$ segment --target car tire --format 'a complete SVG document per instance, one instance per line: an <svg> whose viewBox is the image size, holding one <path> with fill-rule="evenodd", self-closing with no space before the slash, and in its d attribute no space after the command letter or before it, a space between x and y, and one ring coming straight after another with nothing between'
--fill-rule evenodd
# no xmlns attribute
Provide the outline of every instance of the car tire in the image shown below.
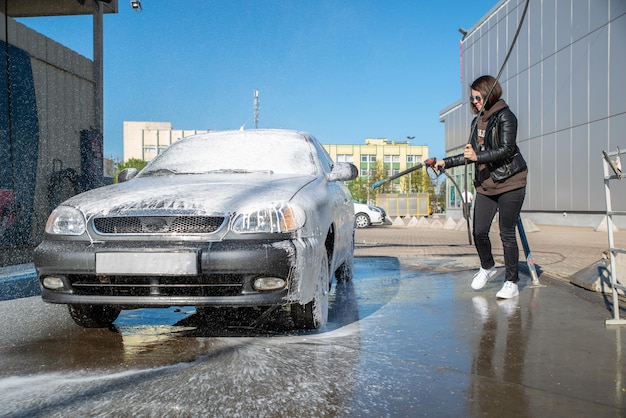
<svg viewBox="0 0 626 418"><path fill-rule="evenodd" d="M68 305L70 315L76 324L85 328L106 328L110 327L120 314L121 309L106 305Z"/></svg>
<svg viewBox="0 0 626 418"><path fill-rule="evenodd" d="M315 289L313 300L305 304L296 303L291 305L291 314L295 327L301 329L321 329L326 325L328 317L329 292L330 276L327 251L323 251L323 255L320 265L320 270Z"/></svg>
<svg viewBox="0 0 626 418"><path fill-rule="evenodd" d="M368 215L364 213L359 213L355 215L355 223L357 228L365 228L369 226L370 226L370 219Z"/></svg>

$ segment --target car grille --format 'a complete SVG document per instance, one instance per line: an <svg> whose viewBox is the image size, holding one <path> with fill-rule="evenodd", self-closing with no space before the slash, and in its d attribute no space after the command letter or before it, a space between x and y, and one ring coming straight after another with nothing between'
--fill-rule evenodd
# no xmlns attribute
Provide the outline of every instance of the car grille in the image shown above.
<svg viewBox="0 0 626 418"><path fill-rule="evenodd" d="M224 222L224 217L220 216L135 216L101 217L95 218L93 221L94 230L100 234L201 234L212 233L218 230Z"/></svg>
<svg viewBox="0 0 626 418"><path fill-rule="evenodd" d="M75 295L112 296L140 296L144 297L157 296L188 296L192 297L213 296L236 296L241 294L244 289L244 284L248 278L238 275L221 274L223 275L203 275L192 277L162 277L112 276L70 275L69 279Z"/></svg>

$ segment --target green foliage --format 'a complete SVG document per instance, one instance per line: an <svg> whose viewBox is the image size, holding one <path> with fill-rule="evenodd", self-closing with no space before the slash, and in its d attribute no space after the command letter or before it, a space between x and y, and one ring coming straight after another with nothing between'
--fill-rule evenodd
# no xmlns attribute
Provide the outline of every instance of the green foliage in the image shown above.
<svg viewBox="0 0 626 418"><path fill-rule="evenodd" d="M139 170L139 171L143 169L147 164L147 162L143 160L135 158L132 158L127 161L119 165L119 171L120 171L126 168L135 168Z"/></svg>
<svg viewBox="0 0 626 418"><path fill-rule="evenodd" d="M119 161L114 162L114 182L117 183L117 177L119 173L123 170L127 168L135 168L140 172L147 164L147 162L143 160L135 158L132 158L125 162Z"/></svg>

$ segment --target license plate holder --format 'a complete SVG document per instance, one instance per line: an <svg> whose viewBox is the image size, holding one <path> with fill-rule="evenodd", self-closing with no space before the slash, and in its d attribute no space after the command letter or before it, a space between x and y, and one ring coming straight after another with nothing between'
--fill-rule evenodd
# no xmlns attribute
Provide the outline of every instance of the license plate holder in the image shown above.
<svg viewBox="0 0 626 418"><path fill-rule="evenodd" d="M196 252L100 252L96 254L96 274L123 275L196 275L198 271L197 261L198 259Z"/></svg>

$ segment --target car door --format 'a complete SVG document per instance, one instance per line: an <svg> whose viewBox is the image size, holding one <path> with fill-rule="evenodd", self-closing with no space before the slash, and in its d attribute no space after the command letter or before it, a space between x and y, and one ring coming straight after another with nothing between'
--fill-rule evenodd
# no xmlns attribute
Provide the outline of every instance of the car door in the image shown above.
<svg viewBox="0 0 626 418"><path fill-rule="evenodd" d="M354 220L354 212L351 194L345 184L340 181L326 181L330 209L335 225L335 264L332 266L334 270L346 257L348 252L353 252L353 247L352 242L353 238ZM313 137L312 142L314 145L319 159L327 178L331 172L334 162L322 145Z"/></svg>

